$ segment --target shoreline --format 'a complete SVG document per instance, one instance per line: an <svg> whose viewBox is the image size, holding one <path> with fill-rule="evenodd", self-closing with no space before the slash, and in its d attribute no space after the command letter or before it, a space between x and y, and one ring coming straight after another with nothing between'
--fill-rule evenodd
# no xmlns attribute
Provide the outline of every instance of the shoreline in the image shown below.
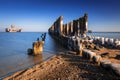
<svg viewBox="0 0 120 80"><path fill-rule="evenodd" d="M52 55L47 58L46 58L40 62L36 63L26 67L22 68L19 69L8 73L0 77L0 80L10 76L18 72L24 71L25 70L29 68L33 68L32 67L42 63L43 62L44 62L50 59L55 56L57 55L55 54L56 55ZM40 55L38 56L42 56L44 55Z"/></svg>
<svg viewBox="0 0 120 80"><path fill-rule="evenodd" d="M21 71L19 71L13 74L12 75L5 78L2 80L15 79L20 80L27 79L25 80L32 79L44 80L48 79L51 80L55 79L60 80L64 80L68 79L71 80L75 79L80 80L78 79L83 80L87 80L98 79L102 80L107 79L111 80L116 79L120 79L120 77L115 75L114 73L103 68L92 61L89 60L85 58L80 56L81 55L76 55L76 52L68 51L66 52L60 52L60 53L53 56L52 57L51 59L46 60L39 64L37 64L31 67ZM120 53L120 50L119 51Z"/></svg>

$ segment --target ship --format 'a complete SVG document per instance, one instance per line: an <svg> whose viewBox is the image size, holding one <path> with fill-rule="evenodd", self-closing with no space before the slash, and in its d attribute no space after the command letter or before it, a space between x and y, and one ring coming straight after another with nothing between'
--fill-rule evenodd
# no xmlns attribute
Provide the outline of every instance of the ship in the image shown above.
<svg viewBox="0 0 120 80"><path fill-rule="evenodd" d="M92 30L88 30L88 33L92 33Z"/></svg>
<svg viewBox="0 0 120 80"><path fill-rule="evenodd" d="M8 32L21 32L22 30L23 29L19 29L12 25L11 26L10 28L6 28L5 31Z"/></svg>

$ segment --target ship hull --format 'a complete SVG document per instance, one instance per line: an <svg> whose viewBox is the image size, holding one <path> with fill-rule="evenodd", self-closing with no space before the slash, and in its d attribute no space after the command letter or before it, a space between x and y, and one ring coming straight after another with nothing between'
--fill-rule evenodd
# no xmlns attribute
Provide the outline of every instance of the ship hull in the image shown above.
<svg viewBox="0 0 120 80"><path fill-rule="evenodd" d="M6 27L5 32L21 32L22 30L23 29L18 29L13 26L10 27L12 28L7 28Z"/></svg>

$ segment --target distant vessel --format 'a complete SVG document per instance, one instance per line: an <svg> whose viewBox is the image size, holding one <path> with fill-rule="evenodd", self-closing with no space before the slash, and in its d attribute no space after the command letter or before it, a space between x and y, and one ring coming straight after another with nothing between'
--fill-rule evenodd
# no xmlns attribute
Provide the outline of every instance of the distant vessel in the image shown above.
<svg viewBox="0 0 120 80"><path fill-rule="evenodd" d="M92 33L92 30L88 30L88 33Z"/></svg>
<svg viewBox="0 0 120 80"><path fill-rule="evenodd" d="M5 31L8 32L21 32L22 30L23 29L19 29L12 25L11 24L11 28L6 28Z"/></svg>

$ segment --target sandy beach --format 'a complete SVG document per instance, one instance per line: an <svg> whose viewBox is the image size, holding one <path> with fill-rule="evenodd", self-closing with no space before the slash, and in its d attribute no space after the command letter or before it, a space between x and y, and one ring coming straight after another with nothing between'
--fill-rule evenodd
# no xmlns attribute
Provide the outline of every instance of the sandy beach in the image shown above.
<svg viewBox="0 0 120 80"><path fill-rule="evenodd" d="M61 52L55 56L48 60L43 62L25 70L20 71L15 73L12 75L8 77L4 78L4 80L119 80L120 78L120 77L115 75L112 71L109 71L96 64L91 61L88 61L90 60L84 58L79 55L76 55L76 52L73 52L69 51L67 52ZM119 63L119 60L117 60L113 57L115 59L107 58L109 57L103 59L109 59L114 62ZM120 52L120 50L116 50L116 54L113 55L115 55ZM108 48L107 50L109 51ZM111 54L110 56L112 56Z"/></svg>

